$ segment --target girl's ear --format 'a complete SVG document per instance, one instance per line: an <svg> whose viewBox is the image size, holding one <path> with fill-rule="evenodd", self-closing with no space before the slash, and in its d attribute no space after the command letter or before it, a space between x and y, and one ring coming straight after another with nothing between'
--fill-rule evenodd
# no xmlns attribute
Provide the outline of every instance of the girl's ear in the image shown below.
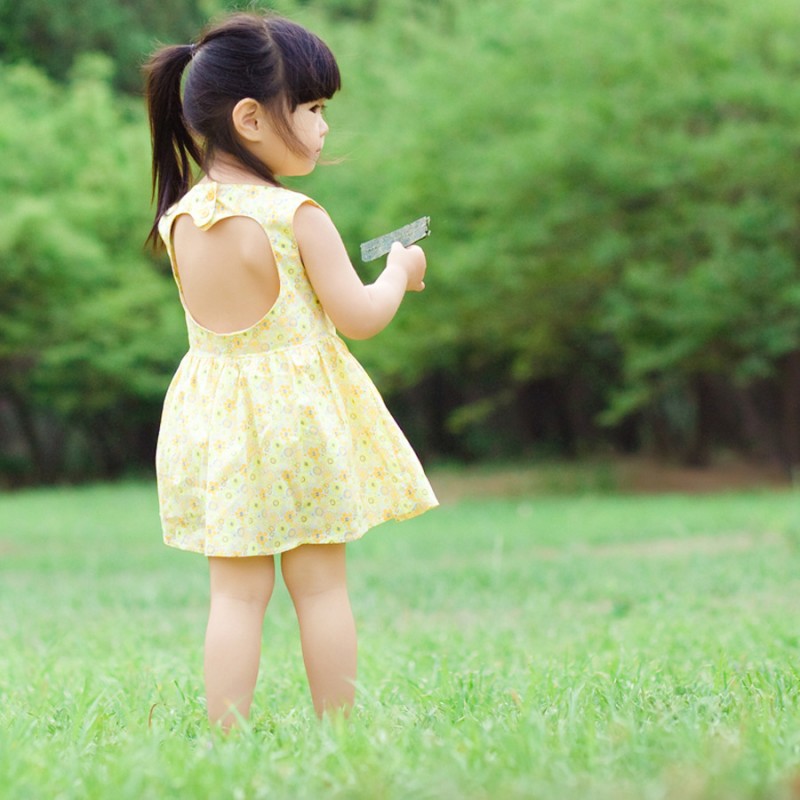
<svg viewBox="0 0 800 800"><path fill-rule="evenodd" d="M251 98L244 98L235 105L232 112L232 119L235 130L243 139L253 142L260 140L264 132L265 118L261 105L255 100Z"/></svg>

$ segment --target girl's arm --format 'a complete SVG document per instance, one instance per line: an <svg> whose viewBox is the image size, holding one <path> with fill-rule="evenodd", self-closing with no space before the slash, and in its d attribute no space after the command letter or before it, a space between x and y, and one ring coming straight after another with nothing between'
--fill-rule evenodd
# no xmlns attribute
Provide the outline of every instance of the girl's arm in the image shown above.
<svg viewBox="0 0 800 800"><path fill-rule="evenodd" d="M422 291L426 266L425 255L421 248L415 245L407 248L396 242L387 258L387 266L374 283L364 286L350 261L339 233L328 215L319 207L306 203L299 207L294 217L294 229L301 257L311 284L325 311L337 329L345 336L352 339L367 339L380 332L393 318L406 291Z"/></svg>

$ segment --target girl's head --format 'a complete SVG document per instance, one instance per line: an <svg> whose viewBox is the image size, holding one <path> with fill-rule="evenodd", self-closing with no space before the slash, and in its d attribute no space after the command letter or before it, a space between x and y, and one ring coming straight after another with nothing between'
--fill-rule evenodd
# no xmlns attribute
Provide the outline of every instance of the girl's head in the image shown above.
<svg viewBox="0 0 800 800"><path fill-rule="evenodd" d="M310 129L314 124L306 114L320 115L322 100L330 98L342 86L335 57L321 39L297 24L279 17L237 13L207 30L196 44L167 46L155 53L146 66L146 89L153 148L153 186L157 200L156 219L149 237L155 242L158 218L190 187L192 159L206 171L220 153L231 157L249 172L275 184L277 174L301 174L304 159L312 170L319 148ZM291 162L294 155L295 172L278 169Z"/></svg>

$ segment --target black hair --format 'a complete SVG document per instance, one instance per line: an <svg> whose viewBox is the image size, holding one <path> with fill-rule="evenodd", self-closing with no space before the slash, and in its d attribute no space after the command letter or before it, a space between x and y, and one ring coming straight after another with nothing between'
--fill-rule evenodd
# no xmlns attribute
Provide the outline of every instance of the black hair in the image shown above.
<svg viewBox="0 0 800 800"><path fill-rule="evenodd" d="M251 98L260 103L273 119L278 133L290 149L301 154L303 150L292 129L288 116L301 104L333 96L341 87L340 73L332 52L319 37L294 22L272 15L236 13L207 29L195 44L166 46L154 53L145 67L147 101L152 143L152 183L156 206L155 220L147 239L156 247L158 243L157 223L165 211L191 187L193 161L205 170L217 151L229 153L255 174L276 185L277 180L268 167L245 148L237 136L232 119L233 108L242 99ZM186 73L182 98L180 87Z"/></svg>

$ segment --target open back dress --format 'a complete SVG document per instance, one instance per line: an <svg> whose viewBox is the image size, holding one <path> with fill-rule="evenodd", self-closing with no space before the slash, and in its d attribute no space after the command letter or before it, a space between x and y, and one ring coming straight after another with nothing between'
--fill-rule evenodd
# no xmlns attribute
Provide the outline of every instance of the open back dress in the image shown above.
<svg viewBox="0 0 800 800"><path fill-rule="evenodd" d="M413 517L437 505L436 497L412 448L389 413L370 379L339 337L314 292L303 267L293 229L295 211L310 198L279 186L199 182L161 218L159 225L186 314L189 348L173 377L165 399L156 456L160 513L165 544L209 556L236 557L274 554L308 543L339 543L354 540L379 523ZM207 229L222 219L235 216L251 218L260 224L271 247L280 281L280 292L272 308L252 327L233 333L215 333L196 323L186 307L172 243L172 224L180 214L189 214L200 229Z"/></svg>

